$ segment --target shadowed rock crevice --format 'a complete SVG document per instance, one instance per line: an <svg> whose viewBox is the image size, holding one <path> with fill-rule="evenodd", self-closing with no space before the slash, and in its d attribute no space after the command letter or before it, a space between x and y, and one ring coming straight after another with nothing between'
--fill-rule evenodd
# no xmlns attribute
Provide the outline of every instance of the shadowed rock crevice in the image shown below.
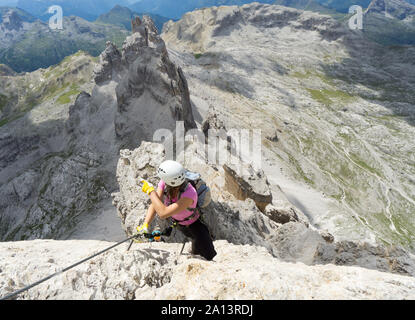
<svg viewBox="0 0 415 320"><path fill-rule="evenodd" d="M236 199L245 201L248 198L253 199L256 205L261 212L265 212L265 209L268 204L272 203L272 195L270 190L269 185L263 172L257 172L254 176L252 173L246 177L238 175L234 168L228 165L224 165L225 179L225 187L228 192L234 195ZM250 168L245 168L248 170ZM248 178L250 180L245 180Z"/></svg>

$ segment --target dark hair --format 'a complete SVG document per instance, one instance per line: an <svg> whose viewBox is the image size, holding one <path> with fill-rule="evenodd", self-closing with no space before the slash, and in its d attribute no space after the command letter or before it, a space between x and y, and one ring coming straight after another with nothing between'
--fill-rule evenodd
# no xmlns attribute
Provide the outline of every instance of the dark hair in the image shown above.
<svg viewBox="0 0 415 320"><path fill-rule="evenodd" d="M174 198L174 196L177 196L179 191L184 192L185 190L186 185L187 187L187 181L185 181L179 186L173 187L166 184L165 194L169 197L170 200ZM177 195L176 193L177 191Z"/></svg>

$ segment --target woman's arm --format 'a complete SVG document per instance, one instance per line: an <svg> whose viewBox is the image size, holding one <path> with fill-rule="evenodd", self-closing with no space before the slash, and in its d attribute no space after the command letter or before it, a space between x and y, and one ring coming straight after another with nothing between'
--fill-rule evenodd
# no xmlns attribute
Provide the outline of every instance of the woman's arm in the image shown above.
<svg viewBox="0 0 415 320"><path fill-rule="evenodd" d="M152 205L155 210L160 218L162 219L166 219L183 211L187 209L193 204L193 200L189 198L181 198L178 202L174 203L169 206L165 206L163 202L161 200L159 194L154 191L150 193L150 198L152 202Z"/></svg>
<svg viewBox="0 0 415 320"><path fill-rule="evenodd" d="M146 217L144 223L147 223L149 226L154 219L156 214L156 212L155 208L153 204L152 203L148 209ZM163 190L159 189L157 189L157 194L160 200L161 199L162 201L163 197Z"/></svg>

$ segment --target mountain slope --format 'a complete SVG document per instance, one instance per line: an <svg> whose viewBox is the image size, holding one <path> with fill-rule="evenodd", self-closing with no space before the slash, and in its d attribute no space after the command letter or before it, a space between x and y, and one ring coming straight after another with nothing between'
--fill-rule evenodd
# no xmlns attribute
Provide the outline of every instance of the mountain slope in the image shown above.
<svg viewBox="0 0 415 320"><path fill-rule="evenodd" d="M47 24L38 20L31 22L20 15L20 11L13 9L3 14L3 21L0 25L0 63L5 64L18 72L35 70L39 68L45 68L58 63L66 57L80 50L84 50L90 54L96 56L105 48L106 41L112 41L120 45L124 40L127 35L128 31L123 28L92 23L78 17L65 17L63 21L64 30L51 30Z"/></svg>
<svg viewBox="0 0 415 320"><path fill-rule="evenodd" d="M128 1L120 0L18 0L16 7L20 8L30 13L43 21L47 21L53 15L48 13L48 8L55 5L61 6L63 11L63 16L77 16L92 22L97 19L99 15L103 14L111 10L116 4L123 5L128 4Z"/></svg>
<svg viewBox="0 0 415 320"><path fill-rule="evenodd" d="M146 12L158 14L172 19L180 19L182 15L187 12L192 11L198 8L217 6L228 5L241 5L253 2L252 0L183 0L179 2L175 1L165 0L142 0L128 6L138 12ZM265 3L272 3L276 0L260 0L256 2Z"/></svg>
<svg viewBox="0 0 415 320"><path fill-rule="evenodd" d="M151 247L147 244L136 244L126 253L126 245L112 250L20 295L17 299L32 300L180 300L186 299L219 300L269 300L326 299L330 300L349 299L408 299L414 299L415 281L412 277L391 274L355 267L340 267L332 265L316 266L307 266L301 263L288 263L271 256L263 248L255 246L236 246L223 241L216 241L215 246L219 252L213 263L185 254L178 256L181 244L152 243ZM0 244L0 266L3 275L0 281L0 297L49 275L113 244L108 242L92 241L64 241L38 240L13 243Z"/></svg>
<svg viewBox="0 0 415 320"><path fill-rule="evenodd" d="M77 63L81 57L65 61L59 67L10 78L0 78L5 84L3 94L13 100L26 98L31 104L23 102L20 110L18 101L8 102L4 110L8 115L0 127L0 238L4 241L43 238L66 238L73 230L79 218L95 214L108 206L111 201L110 194L116 187L115 171L120 149L137 147L144 139L149 140L161 125L174 131L176 120L184 120L186 128L194 128L194 124L187 84L181 70L172 63L151 19L144 18L143 22L137 20L133 34L125 39L122 54L113 43L108 42L93 73L88 63L89 74L84 79L85 87L78 86L83 80L75 77L86 69ZM27 92L17 91L27 87Z"/></svg>
<svg viewBox="0 0 415 320"><path fill-rule="evenodd" d="M346 26L348 25L351 15L348 15L349 8L353 5L359 5L365 10L363 18L363 33L369 39L384 45L415 45L415 17L413 13L415 8L414 6L403 0L373 0L354 1L350 2L346 1L314 1L292 0L277 0L274 4L305 10L328 14Z"/></svg>
<svg viewBox="0 0 415 320"><path fill-rule="evenodd" d="M94 58L85 53L80 51L73 55L66 58L60 63L47 69L40 69L32 73L27 73L18 75L5 65L2 69L4 73L0 77L0 94L2 98L2 102L0 105L0 120L3 125L23 116L34 107L38 106L45 103L44 108L52 107L55 102L58 106L63 105L74 101L74 99L82 90L86 90L88 82L90 82L94 64Z"/></svg>
<svg viewBox="0 0 415 320"><path fill-rule="evenodd" d="M361 32L352 30L328 16L278 6L253 4L239 7L210 8L186 14L179 22L166 24L162 37L166 42L174 59L183 66L189 81L193 101L197 110L214 128L261 128L263 139L263 168L273 186L280 186L292 203L306 214L313 225L327 230L340 239L359 239L403 245L414 249L415 233L415 185L414 146L412 138L415 134L415 121L413 88L415 84L414 47L385 47L367 40Z"/></svg>
<svg viewBox="0 0 415 320"><path fill-rule="evenodd" d="M37 19L34 16L27 12L19 8L17 8L9 6L1 6L1 3L0 6L0 23L4 22L3 21L3 16L10 12L10 11L15 12L22 21L27 22L33 22Z"/></svg>
<svg viewBox="0 0 415 320"><path fill-rule="evenodd" d="M319 4L325 7L336 10L337 11L343 13L347 13L349 12L349 8L355 5L361 6L363 8L367 8L372 0L316 0Z"/></svg>
<svg viewBox="0 0 415 320"><path fill-rule="evenodd" d="M402 0L373 0L366 11L364 17L364 32L367 37L382 44L389 45L415 45L415 6L408 3Z"/></svg>

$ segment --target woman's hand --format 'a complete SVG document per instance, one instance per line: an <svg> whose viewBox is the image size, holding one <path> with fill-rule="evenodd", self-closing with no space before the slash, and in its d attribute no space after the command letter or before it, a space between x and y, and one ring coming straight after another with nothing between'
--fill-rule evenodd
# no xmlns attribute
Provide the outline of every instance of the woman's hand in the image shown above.
<svg viewBox="0 0 415 320"><path fill-rule="evenodd" d="M143 184L142 189L143 192L149 195L151 194L151 192L155 191L155 189L153 185L145 180L142 180L141 183Z"/></svg>

